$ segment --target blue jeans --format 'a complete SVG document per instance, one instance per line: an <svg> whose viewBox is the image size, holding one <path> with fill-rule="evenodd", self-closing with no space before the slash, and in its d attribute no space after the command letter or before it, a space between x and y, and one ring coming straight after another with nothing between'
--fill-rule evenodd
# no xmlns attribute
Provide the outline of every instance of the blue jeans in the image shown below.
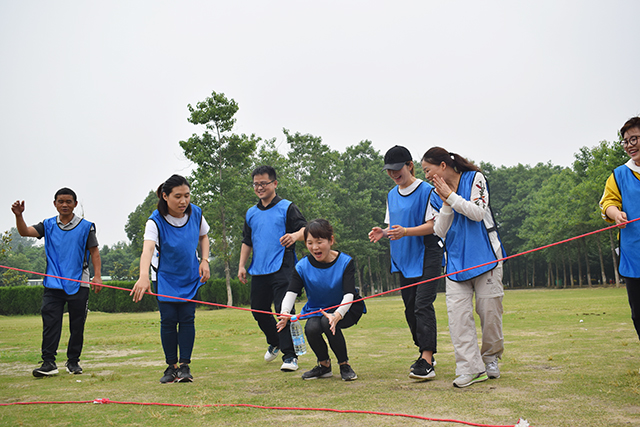
<svg viewBox="0 0 640 427"><path fill-rule="evenodd" d="M172 365L178 363L190 364L191 360L191 356L195 339L195 316L196 302L175 303L158 302L161 319L161 340L167 364ZM180 351L180 358L178 358L178 347Z"/></svg>

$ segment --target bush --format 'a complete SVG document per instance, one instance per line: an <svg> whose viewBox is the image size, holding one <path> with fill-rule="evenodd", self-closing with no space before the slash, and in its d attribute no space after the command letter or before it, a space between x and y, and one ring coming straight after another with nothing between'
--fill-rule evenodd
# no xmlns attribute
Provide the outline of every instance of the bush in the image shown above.
<svg viewBox="0 0 640 427"><path fill-rule="evenodd" d="M117 289L108 288L104 287L98 294L91 292L89 299L89 310L94 311L98 311L111 313L126 312L145 312L157 310L157 297L145 295L140 302L134 303L128 291ZM129 289L131 289L136 282L132 280L130 281L113 281L105 282L106 285Z"/></svg>
<svg viewBox="0 0 640 427"><path fill-rule="evenodd" d="M45 289L41 286L13 286L11 287L0 287L0 315L14 315L39 314L41 309L43 290Z"/></svg>
<svg viewBox="0 0 640 427"><path fill-rule="evenodd" d="M104 287L98 294L90 291L88 305L90 311L98 311L111 313L126 312L145 312L157 310L157 297L146 295L139 303L134 303L128 291ZM11 315L40 314L44 286L13 286L11 287L0 287L0 315ZM225 279L216 278L211 279L200 288L200 300L220 304L227 304L227 295ZM238 279L232 279L231 283L234 306L250 304L250 286L242 284ZM104 284L121 288L131 289L136 281L109 281Z"/></svg>
<svg viewBox="0 0 640 427"><path fill-rule="evenodd" d="M201 301L227 305L227 295L226 282L224 278L210 278L200 289L199 295ZM234 306L246 305L250 304L250 284L243 284L236 278L231 280L232 293Z"/></svg>

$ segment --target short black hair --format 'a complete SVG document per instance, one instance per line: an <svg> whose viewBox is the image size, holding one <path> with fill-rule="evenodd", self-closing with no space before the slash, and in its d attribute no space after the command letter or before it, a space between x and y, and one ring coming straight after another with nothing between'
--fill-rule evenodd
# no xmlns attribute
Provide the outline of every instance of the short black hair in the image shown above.
<svg viewBox="0 0 640 427"><path fill-rule="evenodd" d="M252 180L256 175L261 175L266 174L268 175L270 180L276 180L277 178L275 169L272 167L267 165L263 165L258 167L254 169L251 175Z"/></svg>
<svg viewBox="0 0 640 427"><path fill-rule="evenodd" d="M60 189L55 193L54 197L54 201L56 201L58 196L63 195L71 195L72 197L74 202L77 202L77 198L76 194L72 189L65 187Z"/></svg>
<svg viewBox="0 0 640 427"><path fill-rule="evenodd" d="M305 228L304 235L304 239L306 240L309 234L316 239L320 238L330 240L334 233L333 228L330 224L326 219L319 218L312 221L307 224Z"/></svg>

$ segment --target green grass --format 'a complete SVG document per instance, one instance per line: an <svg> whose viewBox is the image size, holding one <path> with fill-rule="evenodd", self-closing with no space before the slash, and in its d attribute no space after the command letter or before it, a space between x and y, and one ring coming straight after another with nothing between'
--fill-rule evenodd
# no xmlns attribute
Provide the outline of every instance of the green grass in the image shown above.
<svg viewBox="0 0 640 427"><path fill-rule="evenodd" d="M287 407L291 406L389 412L496 425L513 425L522 416L534 426L640 426L640 343L631 322L625 288L562 290L509 290L504 297L504 330L506 350L501 365L502 378L460 389L452 388L455 366L448 330L444 295L440 293L436 302L439 344L437 378L429 382L416 382L408 378L408 368L417 355L405 323L401 298L393 296L368 300L368 312L357 326L345 331L352 365L359 380L346 384L336 375L329 379L302 381L299 375L316 363L312 353L300 357L300 371L293 373L279 372L280 360L267 364L262 359L267 344L249 312L236 310L198 310L196 317L197 336L192 365L195 383L162 385L158 381L165 367L159 336L159 313L111 314L91 312L88 317L82 362L85 374L73 377L65 372L51 378L37 379L30 375L39 360L41 321L37 316L0 317L0 403L40 401L90 401L102 397L113 401L174 403L195 405L240 404ZM388 416L299 411L284 411L237 407L182 408L157 406L76 404L70 405L44 404L0 407L0 425L15 426L143 426L173 423L192 426L261 426L265 425L348 426L365 423L372 426L438 426L461 425ZM64 330L58 366L63 367L68 331Z"/></svg>

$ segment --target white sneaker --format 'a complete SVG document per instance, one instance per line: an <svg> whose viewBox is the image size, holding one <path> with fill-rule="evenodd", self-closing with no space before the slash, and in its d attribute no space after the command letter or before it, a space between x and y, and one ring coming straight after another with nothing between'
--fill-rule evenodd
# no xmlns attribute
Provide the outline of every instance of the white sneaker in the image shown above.
<svg viewBox="0 0 640 427"><path fill-rule="evenodd" d="M458 376L453 382L453 386L456 387L461 388L469 386L477 382L480 382L488 380L488 377L485 371L477 374L466 374Z"/></svg>
<svg viewBox="0 0 640 427"><path fill-rule="evenodd" d="M487 364L486 365L486 372L488 376L488 378L493 379L501 378L500 377L500 372L497 359Z"/></svg>
<svg viewBox="0 0 640 427"><path fill-rule="evenodd" d="M297 358L288 358L286 359L285 359L280 369L283 371L296 371L298 368Z"/></svg>
<svg viewBox="0 0 640 427"><path fill-rule="evenodd" d="M276 359L279 352L280 351L278 347L275 347L271 345L270 344L264 356L265 363L266 362L270 362Z"/></svg>

